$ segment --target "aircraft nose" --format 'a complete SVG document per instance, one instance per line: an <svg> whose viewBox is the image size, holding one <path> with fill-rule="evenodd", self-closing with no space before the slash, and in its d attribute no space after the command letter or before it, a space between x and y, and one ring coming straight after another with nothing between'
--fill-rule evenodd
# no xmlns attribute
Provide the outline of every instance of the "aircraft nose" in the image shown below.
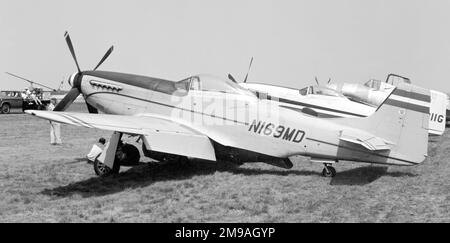
<svg viewBox="0 0 450 243"><path fill-rule="evenodd" d="M68 83L74 88L78 88L81 92L81 87L82 73L80 72L81 73L75 72L77 73L73 73L69 78Z"/></svg>

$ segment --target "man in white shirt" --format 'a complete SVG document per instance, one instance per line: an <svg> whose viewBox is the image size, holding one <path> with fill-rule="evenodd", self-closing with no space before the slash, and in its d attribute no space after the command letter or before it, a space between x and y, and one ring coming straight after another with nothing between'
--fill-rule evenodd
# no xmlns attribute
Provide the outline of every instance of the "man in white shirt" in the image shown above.
<svg viewBox="0 0 450 243"><path fill-rule="evenodd" d="M21 93L21 97L24 99L28 99L29 94L31 94L28 89L29 88L25 88L25 90Z"/></svg>
<svg viewBox="0 0 450 243"><path fill-rule="evenodd" d="M101 154L104 148L104 146L106 142L106 141L103 137L98 140L98 143L94 144L91 149L89 153L88 153L86 157L87 157L87 163L91 164L94 163L95 159Z"/></svg>
<svg viewBox="0 0 450 243"><path fill-rule="evenodd" d="M50 121L50 125L51 127L50 131L51 145L57 145L62 144L61 138L60 135L60 123L58 123ZM56 103L56 99L51 99L51 101L47 108L48 111L53 111L55 107Z"/></svg>

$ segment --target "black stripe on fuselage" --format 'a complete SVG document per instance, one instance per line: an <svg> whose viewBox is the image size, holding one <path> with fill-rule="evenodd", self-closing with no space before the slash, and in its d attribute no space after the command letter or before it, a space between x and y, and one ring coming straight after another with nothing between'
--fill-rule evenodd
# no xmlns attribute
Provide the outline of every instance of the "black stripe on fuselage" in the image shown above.
<svg viewBox="0 0 450 243"><path fill-rule="evenodd" d="M314 117L323 118L342 118L342 116L338 115L332 115L327 113L317 112L317 116L313 115L314 114L309 114L303 110L304 108L303 109L295 107L288 106L282 105L279 106L282 107L286 109L289 109L294 111L303 113L305 115L309 115Z"/></svg>
<svg viewBox="0 0 450 243"><path fill-rule="evenodd" d="M390 98L388 98L384 104L385 104L397 107L402 108L409 110L411 110L422 113L429 114L429 107L422 106L414 104L396 100L394 100Z"/></svg>
<svg viewBox="0 0 450 243"><path fill-rule="evenodd" d="M234 123L248 126L250 124L249 123L236 120L234 120L224 117L218 116L214 114L209 114L198 111L183 108L171 105L158 102L132 96L118 93L114 93L103 91L99 92L94 92L87 95L85 99L87 100L90 96L97 94L108 94L117 95L125 97L142 101L159 105L164 106L171 108L189 112L203 115L212 117L213 118L221 119L227 121L234 122Z"/></svg>
<svg viewBox="0 0 450 243"><path fill-rule="evenodd" d="M392 95L397 95L403 97L412 99L421 101L430 103L431 101L431 97L428 95L418 93L414 92L410 92L405 90L397 89L396 88Z"/></svg>
<svg viewBox="0 0 450 243"><path fill-rule="evenodd" d="M266 95L266 97L261 97L261 95L260 93L256 91L256 94L258 98L263 98L268 100L277 101L281 103L291 104L293 105L297 105L305 107L319 109L325 111L333 112L341 114L349 115L359 117L367 117L364 115L359 114L343 111L334 109L320 106L291 100L283 98L275 97L277 96Z"/></svg>

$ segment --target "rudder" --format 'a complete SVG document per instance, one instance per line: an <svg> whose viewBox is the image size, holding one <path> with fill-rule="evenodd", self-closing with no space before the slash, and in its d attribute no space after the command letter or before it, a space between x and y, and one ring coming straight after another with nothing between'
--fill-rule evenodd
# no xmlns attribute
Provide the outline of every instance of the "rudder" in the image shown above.
<svg viewBox="0 0 450 243"><path fill-rule="evenodd" d="M408 165L417 164L423 162L427 155L428 141L429 106L418 104L412 100L420 99L425 100L430 100L430 91L417 86L405 83L399 83L396 87L392 86L392 90L383 103L378 108L374 114L369 117L360 119L346 119L346 124L352 127L367 131L376 136L383 139L388 143L392 145L389 154L388 164Z"/></svg>

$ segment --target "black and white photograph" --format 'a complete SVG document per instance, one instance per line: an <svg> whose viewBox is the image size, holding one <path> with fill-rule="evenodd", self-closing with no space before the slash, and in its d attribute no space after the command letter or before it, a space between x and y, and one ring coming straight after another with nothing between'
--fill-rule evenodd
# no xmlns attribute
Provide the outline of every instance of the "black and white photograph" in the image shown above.
<svg viewBox="0 0 450 243"><path fill-rule="evenodd" d="M450 223L450 217L450 111L450 0L440 0L131 0L127 1L85 0L0 0L0 223L169 223L180 226L169 231L171 238L206 240L216 238L271 238L280 236L280 230L267 224L292 223Z"/></svg>

